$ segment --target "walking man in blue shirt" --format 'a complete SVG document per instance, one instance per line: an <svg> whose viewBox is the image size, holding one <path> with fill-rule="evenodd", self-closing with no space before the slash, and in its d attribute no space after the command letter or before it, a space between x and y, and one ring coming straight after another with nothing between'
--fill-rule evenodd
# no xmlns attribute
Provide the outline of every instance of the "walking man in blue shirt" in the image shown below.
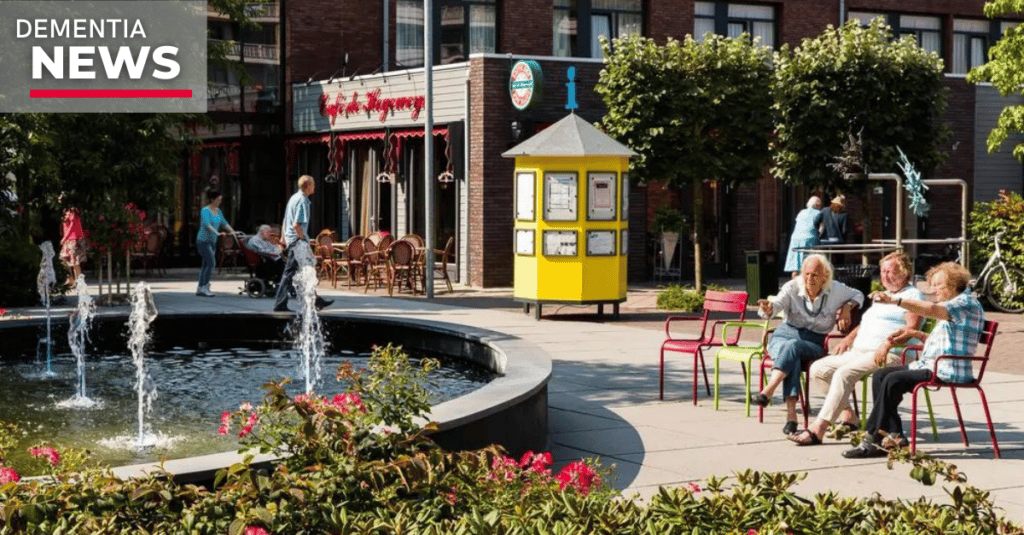
<svg viewBox="0 0 1024 535"><path fill-rule="evenodd" d="M309 175L303 175L298 180L298 190L290 199L286 208L282 227L286 249L287 259L282 278L277 290L274 311L279 312L290 312L287 306L289 293L293 286L293 279L299 268L298 248L305 247L308 254L310 248L308 231L311 202L308 197L314 193L316 188L315 179ZM316 297L316 309L322 309L332 304L333 300Z"/></svg>

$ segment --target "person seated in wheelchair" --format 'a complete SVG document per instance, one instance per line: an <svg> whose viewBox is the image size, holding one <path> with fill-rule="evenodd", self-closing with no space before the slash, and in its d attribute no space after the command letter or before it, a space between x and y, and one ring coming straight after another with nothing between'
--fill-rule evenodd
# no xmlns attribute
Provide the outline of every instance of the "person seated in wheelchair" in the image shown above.
<svg viewBox="0 0 1024 535"><path fill-rule="evenodd" d="M274 242L269 225L264 224L260 226L256 234L247 240L247 246L261 257L261 261L255 270L255 276L268 282L275 282L280 279L284 266L284 260L282 256L282 248Z"/></svg>

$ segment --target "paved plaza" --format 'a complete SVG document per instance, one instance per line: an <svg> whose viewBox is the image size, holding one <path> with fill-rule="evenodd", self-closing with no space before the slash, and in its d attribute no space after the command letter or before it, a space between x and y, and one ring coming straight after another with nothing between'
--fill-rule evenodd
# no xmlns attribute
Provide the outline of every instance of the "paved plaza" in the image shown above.
<svg viewBox="0 0 1024 535"><path fill-rule="evenodd" d="M722 369L723 403L717 412L702 386L696 407L691 402L692 360L669 357L665 401L658 400L658 355L666 313L655 308L656 289L649 286L633 288L618 320L597 317L595 307L545 306L543 320L536 321L511 300L511 289L483 290L459 288L447 294L443 282L434 301L406 295L389 298L385 292L348 291L323 283L319 292L337 301L322 313L389 315L433 320L495 330L521 337L549 353L554 367L549 389L549 447L557 463L585 457L599 457L604 465L615 465L615 486L628 495L650 496L661 485L679 485L746 469L807 473L795 491L805 495L832 490L842 495L913 499L922 496L949 503L941 482L929 488L910 479L908 465L887 469L885 459L846 460L840 454L849 444L828 439L821 446L798 448L781 434L785 413L778 403L766 409L764 424L758 424L755 408L751 417L744 417L743 382L738 363L726 362ZM1019 357L1024 341L1024 316L992 313L986 317L1001 322L991 364L984 380L1003 458L994 459L978 396L971 390L959 395L971 445L963 446L948 391L932 394L940 435L937 444L929 431L919 435L919 449L961 467L971 484L990 491L996 504L1013 520L1024 523L1024 413L1024 365ZM149 279L159 310L178 313L201 312L270 311L273 299L238 296L243 274L215 274L211 287L217 298L195 297L195 270L172 271L171 276ZM13 314L39 316L40 308L9 310ZM728 286L740 288L743 281L720 281ZM70 304L57 307L56 315L66 314ZM820 404L820 397L812 392L812 407ZM909 407L904 419L909 430Z"/></svg>

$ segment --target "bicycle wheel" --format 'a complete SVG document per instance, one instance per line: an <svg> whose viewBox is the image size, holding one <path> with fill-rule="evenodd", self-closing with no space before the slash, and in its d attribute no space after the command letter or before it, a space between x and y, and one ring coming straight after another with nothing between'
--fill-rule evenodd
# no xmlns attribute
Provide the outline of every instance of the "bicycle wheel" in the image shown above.
<svg viewBox="0 0 1024 535"><path fill-rule="evenodd" d="M994 270L989 276L985 287L988 300L995 308L1003 312L1014 313L1024 312L1024 271L1016 268L1007 267L1005 273L1009 274L1009 280L1001 269Z"/></svg>

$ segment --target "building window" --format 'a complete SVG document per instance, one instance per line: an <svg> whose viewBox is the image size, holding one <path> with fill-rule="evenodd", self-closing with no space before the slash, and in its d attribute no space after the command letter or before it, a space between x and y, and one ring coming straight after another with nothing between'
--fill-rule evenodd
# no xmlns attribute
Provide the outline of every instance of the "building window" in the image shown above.
<svg viewBox="0 0 1024 535"><path fill-rule="evenodd" d="M642 34L643 24L643 13L642 0L553 0L553 55L565 57L574 56L599 58L603 56L599 39L603 36L610 40L631 34Z"/></svg>
<svg viewBox="0 0 1024 535"><path fill-rule="evenodd" d="M919 46L929 52L933 52L942 57L942 26L940 18L933 16L913 15L893 13L886 15L881 13L861 12L849 12L849 19L858 20L863 27L868 27L874 18L882 17L893 30L894 34L901 37L910 36L914 37Z"/></svg>
<svg viewBox="0 0 1024 535"><path fill-rule="evenodd" d="M953 25L953 43L952 74L965 74L973 68L985 63L989 45L991 27L989 21L981 20L955 19Z"/></svg>
<svg viewBox="0 0 1024 535"><path fill-rule="evenodd" d="M471 53L493 53L496 49L497 24L496 20L496 0L442 0L435 9L435 63L443 64L466 61ZM423 65L423 2L419 0L398 0L396 10L396 60L400 67L417 67Z"/></svg>
<svg viewBox="0 0 1024 535"><path fill-rule="evenodd" d="M694 38L699 42L703 42L705 35L709 33L735 38L745 33L760 40L760 45L774 49L776 45L776 33L775 10L773 6L720 2L694 2Z"/></svg>

